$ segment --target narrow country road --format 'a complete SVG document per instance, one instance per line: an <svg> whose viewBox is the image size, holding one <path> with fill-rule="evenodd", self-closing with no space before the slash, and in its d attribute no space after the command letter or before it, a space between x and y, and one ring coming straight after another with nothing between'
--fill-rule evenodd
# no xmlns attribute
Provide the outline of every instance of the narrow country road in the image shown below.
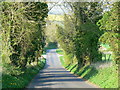
<svg viewBox="0 0 120 90"><path fill-rule="evenodd" d="M63 68L61 64L58 56L55 49L50 49L52 50L48 50L47 53L47 59L45 68L41 71L40 71L38 75L36 75L36 76L28 86L27 88L97 88L97 87L91 84L89 84L85 81L84 81L76 76L75 76L68 71L65 71L67 70Z"/></svg>

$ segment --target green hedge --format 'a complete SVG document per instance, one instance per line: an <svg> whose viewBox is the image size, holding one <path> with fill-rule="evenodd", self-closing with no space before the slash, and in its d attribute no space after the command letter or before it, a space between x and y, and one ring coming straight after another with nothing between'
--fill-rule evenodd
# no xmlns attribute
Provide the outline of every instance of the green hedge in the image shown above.
<svg viewBox="0 0 120 90"><path fill-rule="evenodd" d="M43 69L46 62L46 60L41 60L39 63L39 65L33 66L28 66L26 70L24 71L25 72L19 75L14 76L4 73L3 72L2 79L2 87L3 89L6 88L4 89L9 88L24 88L29 84L32 79L39 71L39 70Z"/></svg>

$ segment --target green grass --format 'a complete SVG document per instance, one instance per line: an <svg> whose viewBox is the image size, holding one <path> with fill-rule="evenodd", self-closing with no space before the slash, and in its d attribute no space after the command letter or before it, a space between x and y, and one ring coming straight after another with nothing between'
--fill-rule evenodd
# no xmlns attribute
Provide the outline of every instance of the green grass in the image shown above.
<svg viewBox="0 0 120 90"><path fill-rule="evenodd" d="M116 69L117 69L117 66L108 67L106 68L96 69L96 68L89 65L87 65L81 68L79 68L77 64L75 64L67 65L64 60L64 57L62 56L61 55L60 60L61 62L64 67L75 74L82 77L83 78L90 81L91 82L97 85L102 88L118 88L118 73Z"/></svg>
<svg viewBox="0 0 120 90"><path fill-rule="evenodd" d="M3 73L2 80L2 88L25 88L30 82L33 78L39 71L39 70L43 69L43 68L45 64L46 60L44 59L45 60L41 60L39 63L39 65L33 66L28 66L24 73L17 76L18 75L14 76L7 74Z"/></svg>
<svg viewBox="0 0 120 90"><path fill-rule="evenodd" d="M66 66L64 61L64 57L62 56L58 57L60 58L61 64L65 67Z"/></svg>
<svg viewBox="0 0 120 90"><path fill-rule="evenodd" d="M62 49L57 49L56 52L61 55L65 54L64 53Z"/></svg>

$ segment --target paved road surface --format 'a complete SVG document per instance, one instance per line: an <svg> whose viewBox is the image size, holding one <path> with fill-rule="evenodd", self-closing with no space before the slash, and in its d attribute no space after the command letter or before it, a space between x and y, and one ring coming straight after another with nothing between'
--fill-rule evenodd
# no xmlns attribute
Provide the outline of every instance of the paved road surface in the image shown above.
<svg viewBox="0 0 120 90"><path fill-rule="evenodd" d="M40 72L32 81L27 88L97 88L93 85L89 84L81 79L78 78L72 74L68 71L65 70L62 66L58 57L57 52L56 54L55 49L50 49L52 50L48 50L47 53L47 60L45 68L41 71Z"/></svg>

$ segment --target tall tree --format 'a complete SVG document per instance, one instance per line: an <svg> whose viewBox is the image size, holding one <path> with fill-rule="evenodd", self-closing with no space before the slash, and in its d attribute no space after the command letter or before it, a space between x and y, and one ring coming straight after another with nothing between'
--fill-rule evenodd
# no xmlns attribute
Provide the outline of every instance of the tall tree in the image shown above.
<svg viewBox="0 0 120 90"><path fill-rule="evenodd" d="M100 27L100 29L104 31L104 33L100 39L100 41L109 45L110 45L112 51L114 56L114 61L117 63L119 63L120 59L120 48L119 50L120 43L120 39L119 41L120 37L120 25L119 21L120 17L120 2L116 2L112 4L112 7L110 11L104 13L103 17L98 23L98 24Z"/></svg>
<svg viewBox="0 0 120 90"><path fill-rule="evenodd" d="M4 46L2 49L2 56L3 62L12 64L12 65L16 66L20 66L21 68L25 67L28 62L30 63L36 60L38 61L38 55L40 55L44 46L44 35L43 30L45 23L45 19L47 16L48 11L48 7L46 3L36 2L32 2L28 3L22 2L1 2L2 8L1 20L2 30L2 45Z"/></svg>

